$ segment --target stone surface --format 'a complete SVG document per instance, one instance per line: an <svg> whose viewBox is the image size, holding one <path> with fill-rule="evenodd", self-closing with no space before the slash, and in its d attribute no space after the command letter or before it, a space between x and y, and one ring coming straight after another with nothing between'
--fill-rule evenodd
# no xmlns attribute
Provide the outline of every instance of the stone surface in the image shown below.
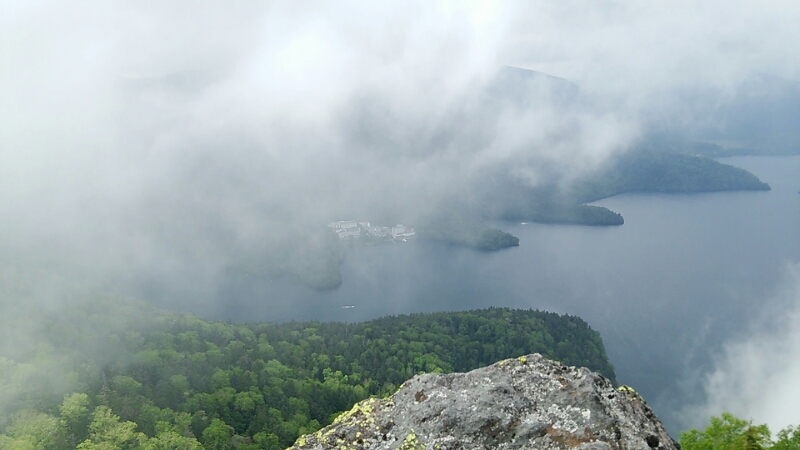
<svg viewBox="0 0 800 450"><path fill-rule="evenodd" d="M503 361L468 373L419 375L408 381L389 399L369 399L358 404L331 424L316 433L299 438L292 449L545 449L613 450L630 449L674 449L678 448L647 404L633 389L625 386L615 389L607 379L584 368L568 367L535 354Z"/></svg>

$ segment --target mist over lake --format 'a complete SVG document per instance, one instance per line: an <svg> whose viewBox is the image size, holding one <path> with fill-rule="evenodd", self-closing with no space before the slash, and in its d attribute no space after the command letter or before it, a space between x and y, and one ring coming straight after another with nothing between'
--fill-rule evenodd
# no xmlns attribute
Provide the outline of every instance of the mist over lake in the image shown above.
<svg viewBox="0 0 800 450"><path fill-rule="evenodd" d="M483 252L421 240L348 249L342 268L344 284L334 291L320 292L283 280L227 283L217 292L218 301L206 305L193 302L190 294L161 291L152 285L141 296L175 309L192 311L208 318L238 322L305 320L359 321L394 314L462 310L495 306L539 309L581 316L601 333L620 383L632 385L647 399L674 434L682 428L680 408L702 400L701 377L710 369L713 356L727 340L742 336L761 310L786 307L774 298L785 280L787 265L800 260L800 181L800 157L735 157L720 160L750 171L773 187L770 192L729 192L681 195L669 194L626 194L596 202L624 215L625 224L619 228L507 223L495 224L520 238L520 247L497 252Z"/></svg>
<svg viewBox="0 0 800 450"><path fill-rule="evenodd" d="M141 447L178 436L191 447L228 434L227 447L286 448L301 435L318 430L362 398L386 394L418 371L471 370L528 348L609 374L640 393L675 437L725 411L775 431L800 422L800 120L800 9L788 2L758 5L747 2L521 2L165 2L36 4L0 0L0 214L0 447L66 448L110 445L88 426L103 410L133 421ZM448 314L369 320L385 316L480 309L500 332L485 336L486 325L458 327L460 338L443 347L435 335L397 331ZM535 317L554 318L553 329L568 331L551 350L541 346ZM384 348L377 333L415 345ZM583 319L528 312L508 313L491 307L547 311ZM233 382L240 370L258 375L258 382ZM415 229L397 242L396 223ZM238 356L245 341L255 356L246 361ZM221 371L232 374L231 384L211 377ZM341 321L313 328L298 321ZM79 408L60 409L68 394ZM532 319L511 328L516 316Z"/></svg>

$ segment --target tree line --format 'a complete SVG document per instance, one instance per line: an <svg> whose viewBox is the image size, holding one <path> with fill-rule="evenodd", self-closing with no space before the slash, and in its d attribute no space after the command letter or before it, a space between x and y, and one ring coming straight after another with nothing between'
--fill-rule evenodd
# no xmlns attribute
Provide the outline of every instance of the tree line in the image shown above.
<svg viewBox="0 0 800 450"><path fill-rule="evenodd" d="M724 413L718 417L712 417L708 426L703 430L692 429L681 434L680 441L682 450L800 450L800 427L789 426L781 430L773 437L767 425L755 425L750 421L739 418L729 413Z"/></svg>
<svg viewBox="0 0 800 450"><path fill-rule="evenodd" d="M300 435L316 431L366 397L391 395L401 383L418 373L466 371L504 359L535 352L570 365L586 366L614 380L614 367L608 362L600 335L579 317L529 310L498 308L459 312L391 316L360 323L308 322L238 324L205 321L193 315L164 312L143 304L98 295L79 306L55 313L44 322L35 354L0 359L0 394L5 402L0 413L0 448L158 449L162 448L249 449L275 449L289 447Z"/></svg>

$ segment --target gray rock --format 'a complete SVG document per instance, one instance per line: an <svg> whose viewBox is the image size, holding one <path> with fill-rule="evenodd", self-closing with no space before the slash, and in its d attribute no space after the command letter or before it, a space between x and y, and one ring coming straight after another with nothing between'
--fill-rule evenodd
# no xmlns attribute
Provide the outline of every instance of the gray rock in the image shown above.
<svg viewBox="0 0 800 450"><path fill-rule="evenodd" d="M497 449L662 450L679 448L638 393L626 386L615 389L609 380L584 368L568 367L535 354L503 361L468 373L419 375L408 381L389 399L370 399L359 403L331 424L316 433L299 438L292 449Z"/></svg>

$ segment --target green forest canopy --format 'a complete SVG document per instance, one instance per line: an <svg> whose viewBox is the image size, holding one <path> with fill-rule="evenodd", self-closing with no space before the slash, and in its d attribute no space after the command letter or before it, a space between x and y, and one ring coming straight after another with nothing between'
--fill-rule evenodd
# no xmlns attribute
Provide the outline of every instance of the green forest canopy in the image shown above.
<svg viewBox="0 0 800 450"><path fill-rule="evenodd" d="M600 335L578 317L537 311L494 308L473 311L393 316L360 323L310 322L236 324L205 321L193 315L164 312L142 304L99 295L77 306L47 317L35 352L14 358L0 356L0 400L6 409L0 411L0 448L241 448L283 448L292 444L299 435L315 431L362 399L392 394L402 382L418 373L466 371L508 358L536 352L571 365L587 366L614 380L614 370L607 359Z"/></svg>

